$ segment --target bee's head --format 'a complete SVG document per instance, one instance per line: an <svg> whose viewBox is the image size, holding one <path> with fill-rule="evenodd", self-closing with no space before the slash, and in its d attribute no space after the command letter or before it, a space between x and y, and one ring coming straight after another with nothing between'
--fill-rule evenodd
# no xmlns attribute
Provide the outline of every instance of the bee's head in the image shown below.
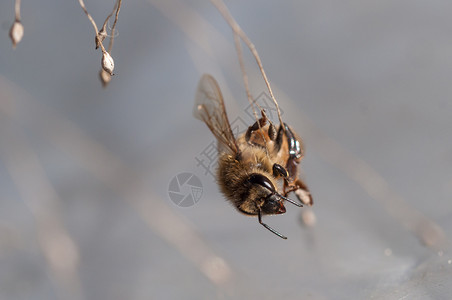
<svg viewBox="0 0 452 300"><path fill-rule="evenodd" d="M252 184L253 188L257 190L259 196L262 201L258 201L261 203L259 209L265 214L281 214L286 212L281 196L277 192L274 185L269 178L261 174L254 173L250 175L248 180Z"/></svg>
<svg viewBox="0 0 452 300"><path fill-rule="evenodd" d="M299 203L297 203L290 199L285 197L278 193L274 185L271 180L267 177L261 174L254 173L250 175L248 180L258 192L258 194L261 200L261 204L259 208L264 214L281 214L286 212L283 200L286 200L291 203L299 207L303 206Z"/></svg>

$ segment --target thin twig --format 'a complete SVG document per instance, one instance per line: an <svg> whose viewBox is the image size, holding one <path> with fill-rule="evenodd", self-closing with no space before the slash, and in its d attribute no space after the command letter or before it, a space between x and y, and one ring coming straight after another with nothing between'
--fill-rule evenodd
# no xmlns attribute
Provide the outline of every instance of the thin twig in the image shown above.
<svg viewBox="0 0 452 300"><path fill-rule="evenodd" d="M104 22L102 27L99 31L97 35L95 40L96 44L96 50L100 46L101 42L102 44L107 35L107 25L109 20L115 11L116 10L117 2L116 2L113 9L109 15L107 17Z"/></svg>
<svg viewBox="0 0 452 300"><path fill-rule="evenodd" d="M109 20L111 17L115 12L117 8L118 2L115 2L114 8L113 9L109 15L107 17L104 22L101 30L106 30L107 25Z"/></svg>
<svg viewBox="0 0 452 300"><path fill-rule="evenodd" d="M85 4L83 0L79 0L79 2L83 10L92 24L95 31L96 36L99 40L99 35L98 33L99 31L97 26L94 20L90 14L88 12L86 8ZM101 47L102 52L105 53L106 51L106 50L101 42L99 44Z"/></svg>
<svg viewBox="0 0 452 300"><path fill-rule="evenodd" d="M80 5L90 21L91 21L92 24L96 34L96 37L98 34L98 28L94 20L88 12L86 8L85 4L83 0L79 0Z"/></svg>
<svg viewBox="0 0 452 300"><path fill-rule="evenodd" d="M277 110L279 120L281 125L283 124L280 111L279 106L275 98L265 72L261 61L258 53L254 45L232 16L222 0L210 0L216 7L223 16L226 21L229 25L235 34L239 36L242 39L249 49L254 57L258 65L261 72L263 78L266 84L272 100L274 103Z"/></svg>
<svg viewBox="0 0 452 300"><path fill-rule="evenodd" d="M20 12L21 0L16 0L15 5L15 19L16 21L20 21Z"/></svg>
<svg viewBox="0 0 452 300"><path fill-rule="evenodd" d="M118 0L115 6L116 13L115 15L115 19L111 29L111 34L109 42L108 52L111 54L111 52L113 45L115 32L115 28L117 23L120 9L121 8L122 0Z"/></svg>
<svg viewBox="0 0 452 300"><path fill-rule="evenodd" d="M263 130L255 109L255 105L263 112L262 108L261 108L257 102L255 102L251 95L249 87L248 77L246 72L241 45L240 38L238 35L234 33L234 41L236 50L238 55L240 68L241 68L244 84L247 95L248 100L249 100L253 113L256 120L265 145L265 150L268 151L268 149L266 143L265 134Z"/></svg>
<svg viewBox="0 0 452 300"><path fill-rule="evenodd" d="M257 113L253 104L254 104L254 100L251 95L249 87L248 77L246 71L244 63L242 50L240 41L240 37L236 34L234 34L234 37L235 47L238 55L240 68L241 68L243 80L248 100L250 102L253 112L253 113L257 121L258 119Z"/></svg>
<svg viewBox="0 0 452 300"><path fill-rule="evenodd" d="M107 17L104 22L101 30L100 31L100 32L104 32L106 37L106 32L107 32L106 28L109 20L116 11L114 23L111 29L109 45L108 49L108 53L112 54L111 53L114 37L116 24L118 20L118 18L120 7L122 2L123 1L119 0L117 1L116 1L112 11L111 12Z"/></svg>

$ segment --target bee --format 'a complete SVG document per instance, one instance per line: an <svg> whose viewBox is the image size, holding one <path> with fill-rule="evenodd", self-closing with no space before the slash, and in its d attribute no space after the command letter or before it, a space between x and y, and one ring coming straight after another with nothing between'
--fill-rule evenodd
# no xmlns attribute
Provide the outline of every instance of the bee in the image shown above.
<svg viewBox="0 0 452 300"><path fill-rule="evenodd" d="M260 224L270 231L283 239L288 238L262 221L262 215L271 215L282 214L286 212L284 200L300 207L304 204L313 205L312 197L305 183L298 176L298 166L303 156L303 146L301 140L291 127L284 123L280 125L278 129L268 120L265 111L261 110L262 117L252 125L236 139L232 131L225 108L223 97L218 84L211 75L204 74L201 78L197 89L193 114L198 119L205 123L217 140L218 156L217 180L221 191L224 195L241 213L251 216L257 216ZM299 201L290 200L287 196L290 192L294 192Z"/></svg>

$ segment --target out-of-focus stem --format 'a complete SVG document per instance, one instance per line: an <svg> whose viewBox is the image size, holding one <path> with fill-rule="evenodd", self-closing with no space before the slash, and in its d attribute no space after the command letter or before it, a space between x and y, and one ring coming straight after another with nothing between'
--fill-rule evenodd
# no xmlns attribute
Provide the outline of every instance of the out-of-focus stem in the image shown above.
<svg viewBox="0 0 452 300"><path fill-rule="evenodd" d="M16 0L15 3L15 19L16 21L20 21L20 10L21 0Z"/></svg>
<svg viewBox="0 0 452 300"><path fill-rule="evenodd" d="M122 3L122 0L118 0L117 5L115 5L116 12L115 17L114 23L113 23L111 31L111 35L109 43L108 51L110 54L113 46L115 33L115 28L118 20L120 8Z"/></svg>
<svg viewBox="0 0 452 300"><path fill-rule="evenodd" d="M79 0L80 5L83 10L92 24L95 31L97 37L98 31L98 29L96 24L94 20L88 12L86 8L85 4L83 0Z"/></svg>

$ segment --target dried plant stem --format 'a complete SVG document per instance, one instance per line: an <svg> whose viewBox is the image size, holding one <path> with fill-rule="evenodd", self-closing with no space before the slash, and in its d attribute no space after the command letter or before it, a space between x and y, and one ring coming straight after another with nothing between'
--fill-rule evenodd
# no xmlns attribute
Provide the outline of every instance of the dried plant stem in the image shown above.
<svg viewBox="0 0 452 300"><path fill-rule="evenodd" d="M248 99L250 103L253 113L259 127L260 132L263 138L265 146L265 150L268 151L267 145L264 132L261 125L261 122L259 122L259 118L256 111L255 106L256 105L260 110L263 114L263 109L260 107L258 103L254 101L251 95L249 87L249 83L244 62L242 50L241 46L240 37L236 34L234 34L234 41L239 60L240 67L242 72L243 80Z"/></svg>
<svg viewBox="0 0 452 300"><path fill-rule="evenodd" d="M115 6L114 10L116 10L115 19L111 29L111 34L109 42L108 52L111 53L112 47L113 47L115 31L115 28L118 20L120 8L121 8L122 0L118 0Z"/></svg>
<svg viewBox="0 0 452 300"><path fill-rule="evenodd" d="M21 0L16 0L15 3L15 19L16 21L20 21L20 12Z"/></svg>
<svg viewBox="0 0 452 300"><path fill-rule="evenodd" d="M80 5L85 13L92 24L95 31L96 37L99 38L99 34L98 33L99 31L97 26L94 20L90 14L88 12L86 8L85 4L83 0L79 0ZM102 43L99 43L99 44L101 47L103 53L107 52L106 51Z"/></svg>
<svg viewBox="0 0 452 300"><path fill-rule="evenodd" d="M114 14L117 8L118 2L116 2L113 9L109 15L108 15L103 24L102 29L106 30L107 24L112 15Z"/></svg>
<svg viewBox="0 0 452 300"><path fill-rule="evenodd" d="M105 33L105 36L107 31L106 28L109 20L115 13L115 19L111 29L109 45L107 53L108 51L111 55L111 52L114 40L115 30L116 25L118 20L119 13L122 2L122 0L117 0L110 14L106 18L100 31Z"/></svg>
<svg viewBox="0 0 452 300"><path fill-rule="evenodd" d="M279 120L282 125L283 123L280 111L279 106L275 98L268 80L260 58L258 53L254 45L232 16L226 6L222 0L211 0L211 1L222 15L233 31L235 35L239 36L244 42L247 46L251 52L255 59L261 72L263 78L266 84L272 100L274 103L277 110ZM241 52L238 52L239 59L241 55ZM249 92L247 89L247 95ZM243 74L243 67L242 72ZM246 77L246 75L243 76Z"/></svg>
<svg viewBox="0 0 452 300"><path fill-rule="evenodd" d="M117 6L117 2L116 2L113 9L109 15L107 17L104 22L102 27L97 34L96 38L95 39L96 44L96 48L97 50L102 42L103 44L103 42L107 36L107 25L110 18L113 14L115 11Z"/></svg>
<svg viewBox="0 0 452 300"><path fill-rule="evenodd" d="M243 79L244 84L248 100L250 102L253 112L255 117L257 121L258 119L257 113L253 104L254 102L250 92L249 85L248 77L246 71L244 63L242 50L239 36L235 34L234 35L234 41L236 50L239 58L239 62L242 73ZM258 104L256 102L255 104L260 108ZM260 127L260 122L259 125Z"/></svg>
<svg viewBox="0 0 452 300"><path fill-rule="evenodd" d="M79 0L80 5L83 10L92 24L96 34L96 36L98 35L98 31L99 31L97 26L94 20L88 12L86 8L85 4L83 0Z"/></svg>

